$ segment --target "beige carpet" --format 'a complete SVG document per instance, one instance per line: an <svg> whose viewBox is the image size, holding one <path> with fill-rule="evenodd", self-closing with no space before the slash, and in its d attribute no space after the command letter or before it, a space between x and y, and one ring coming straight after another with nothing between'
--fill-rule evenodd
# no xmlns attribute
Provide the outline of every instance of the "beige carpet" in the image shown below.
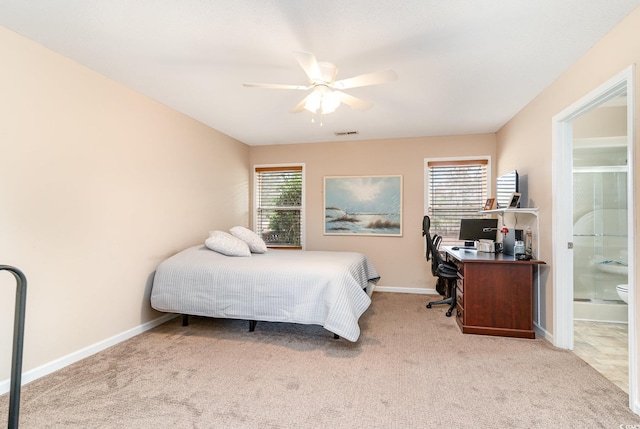
<svg viewBox="0 0 640 429"><path fill-rule="evenodd" d="M335 339L321 327L259 322L254 333L247 332L248 322L200 318L192 318L190 327L181 327L179 318L23 387L20 428L440 428L610 428L640 424L640 417L629 411L627 395L570 352L556 349L546 341L502 338L461 334L452 318L444 317L444 306L427 310L424 305L429 297L419 295L375 293L372 306L361 319L362 334L357 344ZM8 394L0 397L0 425L7 421Z"/></svg>

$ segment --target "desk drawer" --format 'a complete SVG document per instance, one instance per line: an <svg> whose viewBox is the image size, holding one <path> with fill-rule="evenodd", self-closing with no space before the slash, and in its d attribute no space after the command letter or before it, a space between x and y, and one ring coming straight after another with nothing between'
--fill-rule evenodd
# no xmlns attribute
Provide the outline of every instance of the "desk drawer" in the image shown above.
<svg viewBox="0 0 640 429"><path fill-rule="evenodd" d="M462 292L464 291L464 281L463 279L459 279L457 280L456 281L456 289Z"/></svg>
<svg viewBox="0 0 640 429"><path fill-rule="evenodd" d="M465 324L464 315L464 309L460 302L457 302L456 305L455 316L456 314L456 319L458 323L461 327Z"/></svg>
<svg viewBox="0 0 640 429"><path fill-rule="evenodd" d="M457 305L463 308L464 308L464 294L462 290L458 289L456 291L456 301Z"/></svg>

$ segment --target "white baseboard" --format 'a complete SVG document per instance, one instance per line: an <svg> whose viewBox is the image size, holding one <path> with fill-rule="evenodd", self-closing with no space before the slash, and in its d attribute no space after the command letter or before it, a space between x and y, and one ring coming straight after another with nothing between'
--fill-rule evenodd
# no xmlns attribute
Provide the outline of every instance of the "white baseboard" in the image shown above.
<svg viewBox="0 0 640 429"><path fill-rule="evenodd" d="M543 328L536 323L534 321L534 330L536 333L536 338L541 338L546 340L553 344L553 335Z"/></svg>
<svg viewBox="0 0 640 429"><path fill-rule="evenodd" d="M121 333L60 358L21 374L21 384L23 385L49 374L90 356L151 329L180 315L170 313ZM7 393L10 389L11 379L0 381L0 395Z"/></svg>
<svg viewBox="0 0 640 429"><path fill-rule="evenodd" d="M435 289L419 288L396 287L390 286L376 286L374 291L377 292L405 293L420 294L440 295Z"/></svg>

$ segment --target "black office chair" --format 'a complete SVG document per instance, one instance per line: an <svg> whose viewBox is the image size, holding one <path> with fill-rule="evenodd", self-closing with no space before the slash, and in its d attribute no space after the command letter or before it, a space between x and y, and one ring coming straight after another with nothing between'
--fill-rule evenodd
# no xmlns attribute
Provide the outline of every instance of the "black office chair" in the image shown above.
<svg viewBox="0 0 640 429"><path fill-rule="evenodd" d="M442 278L438 277L436 284L436 291L441 295L446 295L446 291L447 287L446 282ZM428 261L430 260L432 261L431 268L432 275L437 278L437 269L438 267L434 259L430 257L431 248L427 245L427 253L426 257ZM443 237L435 233L432 237L433 246L435 251L439 251L440 245Z"/></svg>
<svg viewBox="0 0 640 429"><path fill-rule="evenodd" d="M446 317L450 317L456 305L456 279L462 278L455 264L450 262L444 261L438 249L442 237L436 236L435 239L430 235L430 217L425 215L423 219L423 236L425 236L427 245L426 256L427 261L431 260L431 268L432 274L438 278L438 282L444 286L443 290L438 292L444 295L447 288L449 292L449 297L438 301L429 302L425 307L430 308L434 305L445 304L450 304L449 308L446 313Z"/></svg>
<svg viewBox="0 0 640 429"><path fill-rule="evenodd" d="M440 235L436 234L435 233L432 237L432 239L434 246L436 250L439 250L440 245L442 238Z"/></svg>

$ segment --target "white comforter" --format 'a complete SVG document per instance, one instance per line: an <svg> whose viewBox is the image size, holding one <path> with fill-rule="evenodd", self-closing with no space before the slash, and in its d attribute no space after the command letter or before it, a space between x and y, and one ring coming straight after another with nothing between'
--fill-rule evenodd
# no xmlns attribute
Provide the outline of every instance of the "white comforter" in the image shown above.
<svg viewBox="0 0 640 429"><path fill-rule="evenodd" d="M176 254L160 264L155 274L151 297L151 306L158 311L214 317L262 321L316 324L350 341L356 341L361 333L357 321L372 302L364 289L378 281L379 275L367 257L360 253L346 252L283 250L271 249L266 254L254 254L250 257L231 257L222 255L203 246L194 246Z"/></svg>

